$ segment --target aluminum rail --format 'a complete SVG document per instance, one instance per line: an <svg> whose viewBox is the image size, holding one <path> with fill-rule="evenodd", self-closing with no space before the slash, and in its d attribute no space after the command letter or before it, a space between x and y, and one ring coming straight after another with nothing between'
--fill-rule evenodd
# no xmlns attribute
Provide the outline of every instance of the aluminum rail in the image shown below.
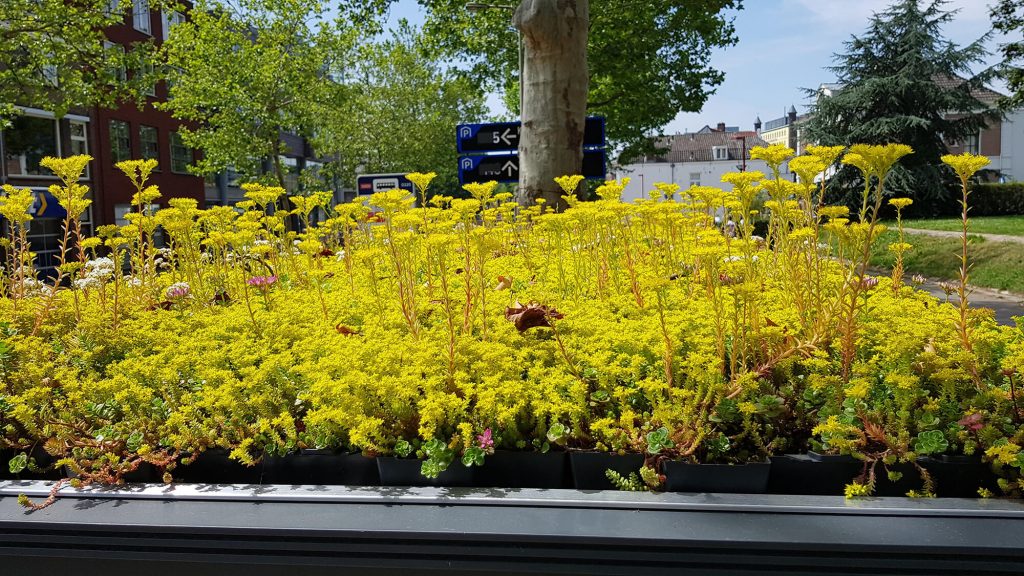
<svg viewBox="0 0 1024 576"><path fill-rule="evenodd" d="M0 482L0 574L97 574L289 576L363 574L697 574L706 575L787 574L811 575L914 574L1024 575L1024 505L1020 501L883 498L850 501L835 497L710 494L664 494L520 489L353 488L332 486L145 485L117 489L64 489L54 506L29 513L16 502L18 493L41 499L50 491L46 482Z"/></svg>

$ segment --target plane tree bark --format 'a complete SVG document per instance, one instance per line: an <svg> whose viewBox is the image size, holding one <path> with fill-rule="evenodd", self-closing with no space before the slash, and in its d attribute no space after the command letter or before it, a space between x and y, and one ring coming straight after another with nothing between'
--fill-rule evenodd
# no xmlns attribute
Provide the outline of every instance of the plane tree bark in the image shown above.
<svg viewBox="0 0 1024 576"><path fill-rule="evenodd" d="M553 179L559 176L581 173L583 154L582 148L589 84L587 53L589 18L589 0L523 0L514 11L513 23L523 36L523 100L521 108L522 127L519 148L520 164L518 202L528 204L543 197L550 206L561 202L561 190Z"/></svg>

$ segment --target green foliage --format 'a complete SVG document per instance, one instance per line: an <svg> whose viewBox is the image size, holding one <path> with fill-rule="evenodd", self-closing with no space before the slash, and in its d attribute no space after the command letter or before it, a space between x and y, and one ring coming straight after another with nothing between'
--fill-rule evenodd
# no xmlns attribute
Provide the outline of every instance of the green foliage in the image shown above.
<svg viewBox="0 0 1024 576"><path fill-rule="evenodd" d="M609 481L620 491L630 491L634 492L643 491L649 490L636 472L630 472L628 476L624 476L616 471L611 469L606 469L605 474Z"/></svg>
<svg viewBox="0 0 1024 576"><path fill-rule="evenodd" d="M1007 216L971 217L969 234L986 234L1016 236L1024 236L1024 215L1019 216ZM962 231L962 219L943 218L939 219L904 220L904 226L909 229L917 229L956 232ZM972 202L974 197L972 192Z"/></svg>
<svg viewBox="0 0 1024 576"><path fill-rule="evenodd" d="M979 183L972 185L971 200L971 216L1024 215L1024 183Z"/></svg>
<svg viewBox="0 0 1024 576"><path fill-rule="evenodd" d="M0 127L15 112L12 103L51 110L60 116L72 108L99 105L109 107L122 100L144 101L142 88L151 85L157 78L140 72L146 64L154 64L154 46L151 40L135 42L125 50L105 47L106 27L125 22L126 13L130 19L131 2L121 2L117 10L111 11L109 0L78 0L70 3L63 0L3 0L0 7L0 67ZM168 9L174 6L174 1L153 0L148 4L155 9ZM122 69L137 71L126 79L118 78Z"/></svg>
<svg viewBox="0 0 1024 576"><path fill-rule="evenodd" d="M1007 290L1016 294L1024 294L1024 254L1019 243L985 241L980 237L971 235L970 240L971 262L970 280L973 285L1000 290ZM911 233L904 239L913 247L905 254L904 267L908 275L919 274L929 278L953 279L958 276L959 262L956 254L960 241L957 237L942 238L931 236L916 235ZM873 252L871 260L873 266L891 267L896 256L887 247L898 240L895 232L886 231L880 238Z"/></svg>
<svg viewBox="0 0 1024 576"><path fill-rule="evenodd" d="M887 9L873 16L866 32L846 42L846 52L836 56L837 64L832 68L840 88L830 96L812 92L817 97L806 128L809 138L824 145L860 142L879 144L902 142L914 148L914 155L903 159L889 175L885 187L893 194L915 199L914 209L917 214L931 215L950 207L954 183L951 173L938 160L947 151L945 141L960 139L999 119L999 114L977 99L972 91L984 88L990 73L972 75L970 68L985 57L984 37L963 47L948 41L942 34L942 28L953 21L954 13L942 11L942 2L931 0L899 0ZM839 172L829 185L833 199L853 207L859 205L859 195L864 186L862 175L848 166Z"/></svg>
<svg viewBox="0 0 1024 576"><path fill-rule="evenodd" d="M454 450L447 445L444 441L434 438L423 445L423 451L426 457L421 466L421 474L427 478L436 478L447 469L454 459L456 454ZM474 461L471 457L470 464L464 464L468 466L475 462Z"/></svg>
<svg viewBox="0 0 1024 576"><path fill-rule="evenodd" d="M1001 104L1004 109L1011 110L1019 108L1024 102L1024 70L1021 66L1024 61L1024 41L1020 40L1020 32L1024 25L1024 0L999 0L990 6L993 25L994 29L1006 36L1007 41L999 46L1003 59L1000 68L1000 75L1007 81L1007 86L1011 93Z"/></svg>
<svg viewBox="0 0 1024 576"><path fill-rule="evenodd" d="M486 114L482 91L466 78L443 68L429 58L422 48L427 39L403 21L386 40L364 43L356 49L344 68L334 79L341 83L333 92L331 103L319 118L312 119L318 127L313 139L315 147L331 160L329 170L354 189L356 173L398 173L438 171L438 176L432 187L435 192L451 195L458 189L457 151L453 143L454 128L459 122L479 121Z"/></svg>
<svg viewBox="0 0 1024 576"><path fill-rule="evenodd" d="M651 146L648 135L674 118L679 112L700 110L711 91L723 81L724 75L712 66L710 60L713 49L733 45L737 41L729 12L741 8L740 0L710 0L682 3L669 0L591 0L589 4L590 15L588 67L591 72L587 111L608 117L608 136L611 141L625 146L628 155L642 154ZM510 13L506 10L468 11L463 0L418 0L428 11L424 31L432 53L458 62L481 87L504 90L510 110L518 110L518 43L516 30L510 26Z"/></svg>
<svg viewBox="0 0 1024 576"><path fill-rule="evenodd" d="M646 435L647 447L647 452L650 454L658 454L667 448L672 448L674 444L669 437L669 431L665 426L650 432Z"/></svg>
<svg viewBox="0 0 1024 576"><path fill-rule="evenodd" d="M231 166L252 177L271 171L278 185L284 185L284 172L277 155L281 152L280 132L285 131L312 138L344 88L332 81L333 74L346 68L363 33L373 33L377 28L363 25L366 7L351 8L344 2L331 21L327 4L319 0L243 0L231 3L200 0L190 12L190 21L174 26L162 48L172 82L169 101L161 105L176 117L196 123L180 130L185 143L204 152L195 169L200 174L212 174Z"/></svg>
<svg viewBox="0 0 1024 576"><path fill-rule="evenodd" d="M921 455L940 454L946 451L949 446L944 434L941 430L929 430L919 433L913 444L913 448L914 452Z"/></svg>

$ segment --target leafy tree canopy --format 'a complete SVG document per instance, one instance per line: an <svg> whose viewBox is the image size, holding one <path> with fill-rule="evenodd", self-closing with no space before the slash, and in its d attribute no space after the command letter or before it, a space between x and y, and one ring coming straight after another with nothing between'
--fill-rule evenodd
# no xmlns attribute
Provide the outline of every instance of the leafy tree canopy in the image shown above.
<svg viewBox="0 0 1024 576"><path fill-rule="evenodd" d="M884 11L873 16L866 31L846 42L846 52L835 56L836 65L830 69L836 74L840 88L828 96L812 91L817 98L806 128L810 140L826 145L905 143L914 148L914 154L904 158L887 180L886 188L892 193L917 199L914 208L920 212L937 212L944 209L951 190L951 173L941 165L940 156L947 153L946 141L960 140L979 131L987 123L998 119L998 115L977 98L978 91L984 88L993 71L974 74L970 69L987 54L983 45L987 36L961 47L942 36L942 28L953 20L955 13L943 10L944 0L899 0ZM831 187L841 195L839 201L857 206L863 185L856 170L848 167L839 172Z"/></svg>
<svg viewBox="0 0 1024 576"><path fill-rule="evenodd" d="M1021 33L1024 28L1024 0L1000 0L990 8L994 28L1008 36L1010 40L1000 45L1000 51L1004 59L1000 71L1001 76L1006 79L1010 95L1002 104L1003 109L1015 109L1024 105L1024 53L1024 40Z"/></svg>
<svg viewBox="0 0 1024 576"><path fill-rule="evenodd" d="M326 3L319 0L236 0L230 3L213 0L199 0L187 22L174 26L163 48L170 73L171 99L163 106L179 118L192 121L192 126L181 131L186 144L204 151L196 171L209 175L230 166L250 175L265 172L269 161L279 183L285 182L279 156L282 151L281 132L289 132L308 137L314 136L338 90L336 74L345 67L362 35L379 31L356 0L337 3L338 17L329 20Z"/></svg>
<svg viewBox="0 0 1024 576"><path fill-rule="evenodd" d="M131 1L122 1L112 10L110 0L2 0L0 4L0 125L15 112L15 104L51 110L61 116L71 108L95 105L113 106L116 102L133 98L141 102L142 88L152 84L153 77L140 73L124 75L123 70L142 71L144 62L152 62L154 47L151 41L137 42L123 50L120 46L106 46L106 27L124 23L132 5ZM152 8L166 8L174 5L171 1L150 0Z"/></svg>
<svg viewBox="0 0 1024 576"><path fill-rule="evenodd" d="M740 0L591 0L588 57L590 77L588 113L605 115L608 119L608 136L613 142L624 146L628 157L648 151L651 144L648 136L682 112L700 110L708 97L724 78L723 73L711 67L711 50L736 43L735 30L726 10L742 8ZM453 62L468 76L485 88L503 90L510 110L518 109L518 34L511 24L511 8L476 11L467 10L465 0L418 0L428 11L424 27L426 46L435 54Z"/></svg>
<svg viewBox="0 0 1024 576"><path fill-rule="evenodd" d="M347 89L339 92L324 121L324 128L318 135L316 146L335 159L334 167L342 182L353 186L356 173L392 173L437 171L438 176L431 188L435 192L451 193L457 189L457 153L454 144L455 125L462 121L477 121L483 117L486 109L482 92L469 78L445 71L423 51L421 33L404 22L386 40L362 45L339 80Z"/></svg>

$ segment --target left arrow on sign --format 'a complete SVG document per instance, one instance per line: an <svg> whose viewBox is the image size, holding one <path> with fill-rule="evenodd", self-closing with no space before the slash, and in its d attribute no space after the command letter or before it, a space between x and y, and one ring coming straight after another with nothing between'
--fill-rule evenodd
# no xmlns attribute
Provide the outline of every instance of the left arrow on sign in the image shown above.
<svg viewBox="0 0 1024 576"><path fill-rule="evenodd" d="M512 145L512 140L516 140L518 137L516 133L514 132L512 128L508 128L501 134L501 140L507 145Z"/></svg>

